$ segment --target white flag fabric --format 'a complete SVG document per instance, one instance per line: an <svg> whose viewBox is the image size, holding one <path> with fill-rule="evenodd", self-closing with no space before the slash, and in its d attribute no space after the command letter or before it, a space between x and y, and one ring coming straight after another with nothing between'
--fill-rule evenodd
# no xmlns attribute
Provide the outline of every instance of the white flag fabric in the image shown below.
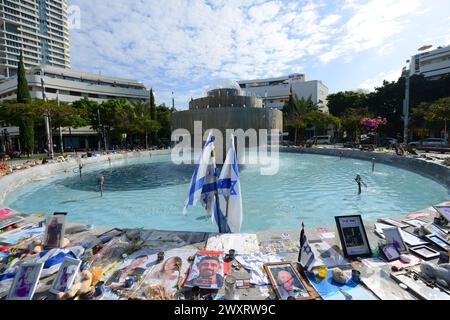
<svg viewBox="0 0 450 320"><path fill-rule="evenodd" d="M220 213L223 213L212 217L217 220L220 215L225 223L227 219L227 224L228 228L224 231L227 233L235 233L240 232L243 218L243 212L241 191L237 156L234 144L234 135L231 135L231 143L222 169L219 178L218 185ZM227 212L228 212L228 218L226 219ZM227 199L228 201L228 208L227 205Z"/></svg>
<svg viewBox="0 0 450 320"><path fill-rule="evenodd" d="M199 160L196 166L190 183L187 197L185 201L185 204L183 212L185 215L187 206L195 206L201 197L202 193L206 180L211 180L207 176L212 170L208 170L213 162L215 167L214 152L214 137L212 136L212 132L210 132L202 150Z"/></svg>

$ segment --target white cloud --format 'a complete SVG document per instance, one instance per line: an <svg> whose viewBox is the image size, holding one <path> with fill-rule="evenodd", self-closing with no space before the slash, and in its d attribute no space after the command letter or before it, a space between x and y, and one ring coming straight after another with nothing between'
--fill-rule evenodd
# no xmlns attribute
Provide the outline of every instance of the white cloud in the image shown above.
<svg viewBox="0 0 450 320"><path fill-rule="evenodd" d="M375 76L366 80L362 83L360 84L359 88L367 90L372 91L377 87L381 87L383 83L383 81L387 81L389 82L396 81L400 78L401 74L401 68L396 68L398 69L394 69L387 72L382 72Z"/></svg>
<svg viewBox="0 0 450 320"><path fill-rule="evenodd" d="M351 59L355 53L371 49L378 50L379 55L389 53L392 37L404 31L408 22L413 20L415 13L424 10L420 0L372 0L366 1L342 0L335 6L330 6L328 1L230 0L137 0L117 1L95 0L73 0L71 4L81 7L81 29L71 30L71 55L74 68L140 80L157 91L159 100L171 104L171 91L175 91L177 105L187 105L188 100L183 100L193 94L203 94L203 90L197 90L220 79L229 78L233 80L274 76L296 72L309 65L331 61L342 57L344 61Z"/></svg>
<svg viewBox="0 0 450 320"><path fill-rule="evenodd" d="M407 24L421 7L420 0L371 0L370 2L362 4L355 1L346 1L346 8L352 9L353 13L351 17L344 25L341 32L336 39L336 44L333 45L329 51L322 54L319 58L324 62L328 62L342 56L348 57L355 53L385 45L389 38L403 31L407 28Z"/></svg>

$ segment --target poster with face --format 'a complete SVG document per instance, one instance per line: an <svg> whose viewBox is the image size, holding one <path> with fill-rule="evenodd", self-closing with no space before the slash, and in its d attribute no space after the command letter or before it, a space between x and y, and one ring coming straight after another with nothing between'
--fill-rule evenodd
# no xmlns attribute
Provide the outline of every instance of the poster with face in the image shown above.
<svg viewBox="0 0 450 320"><path fill-rule="evenodd" d="M81 264L81 260L75 259L69 257L65 257L63 262L54 281L50 290L51 292L56 294L60 292L65 292L70 289Z"/></svg>
<svg viewBox="0 0 450 320"><path fill-rule="evenodd" d="M224 274L224 270L223 251L198 251L196 255L189 274L187 280L184 285L186 287L192 287L197 286L201 288L212 289L218 289L223 286Z"/></svg>
<svg viewBox="0 0 450 320"><path fill-rule="evenodd" d="M186 279L191 263L188 258L195 256L198 249L192 246L185 246L187 247L166 250L163 260L154 266L145 278L140 286L137 290L139 296L143 295L150 299L154 300L161 296L160 291L164 288L164 294L163 296L169 299L173 299L177 290L183 283Z"/></svg>
<svg viewBox="0 0 450 320"><path fill-rule="evenodd" d="M57 248L61 247L64 236L65 230L66 215L54 215L47 218L46 223L46 228L45 232L44 243L45 247L50 248Z"/></svg>
<svg viewBox="0 0 450 320"><path fill-rule="evenodd" d="M133 282L137 282L142 279L147 272L155 265L156 261L155 249L142 248L127 256L121 264L120 264L111 272L109 277L105 284L108 286L117 287L125 287L125 283L128 278L132 278Z"/></svg>
<svg viewBox="0 0 450 320"><path fill-rule="evenodd" d="M288 298L301 299L307 299L311 298L311 296L300 278L300 276L295 270L291 263L275 263L271 264L266 264L266 269L273 288L277 295L280 300L287 300Z"/></svg>
<svg viewBox="0 0 450 320"><path fill-rule="evenodd" d="M44 263L23 263L18 269L9 293L7 299L8 300L31 300L37 287L39 279Z"/></svg>

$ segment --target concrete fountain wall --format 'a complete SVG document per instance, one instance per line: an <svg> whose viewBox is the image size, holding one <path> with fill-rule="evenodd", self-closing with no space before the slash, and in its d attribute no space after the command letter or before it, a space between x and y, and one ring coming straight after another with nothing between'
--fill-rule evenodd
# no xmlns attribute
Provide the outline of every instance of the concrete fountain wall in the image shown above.
<svg viewBox="0 0 450 320"><path fill-rule="evenodd" d="M284 147L279 150L283 152L313 154L333 156L339 156L370 161L373 159L377 163L381 163L405 169L423 175L436 181L444 185L450 190L450 168L440 164L418 158L408 157L379 152L371 152L349 149L317 148L308 148Z"/></svg>

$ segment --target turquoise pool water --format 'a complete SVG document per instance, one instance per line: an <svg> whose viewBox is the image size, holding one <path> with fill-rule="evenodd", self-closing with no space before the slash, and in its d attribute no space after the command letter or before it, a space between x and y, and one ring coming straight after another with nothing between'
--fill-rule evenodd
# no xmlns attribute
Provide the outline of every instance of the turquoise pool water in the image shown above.
<svg viewBox="0 0 450 320"><path fill-rule="evenodd" d="M378 163L373 174L370 162L352 159L315 155L280 153L280 170L276 176L261 176L259 166L247 166L241 169L241 178L244 212L243 232L268 230L297 229L303 220L307 227L333 225L335 215L360 214L366 219L375 219L379 217L397 215L421 209L446 200L450 197L448 189L432 180L412 172ZM194 166L178 166L172 163L169 155L158 156L137 158L115 163L110 167L108 163L85 166L82 179L75 172L63 173L42 181L34 182L18 190L8 198L6 204L12 208L29 213L52 213L56 211L68 212L69 220L82 223L121 227L142 227L152 229L201 231L216 231L209 219L205 219L205 211L200 207L189 209L186 217L181 213ZM362 188L362 195L357 195L355 175L360 174L367 186ZM97 191L97 180L100 175L105 176L105 191L102 198Z"/></svg>

